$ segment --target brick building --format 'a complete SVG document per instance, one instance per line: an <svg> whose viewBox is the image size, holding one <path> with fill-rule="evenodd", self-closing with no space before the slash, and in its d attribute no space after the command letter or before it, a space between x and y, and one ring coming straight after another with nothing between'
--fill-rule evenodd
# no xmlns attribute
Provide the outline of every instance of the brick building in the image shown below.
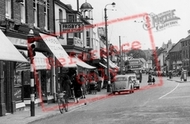
<svg viewBox="0 0 190 124"><path fill-rule="evenodd" d="M0 27L4 34L6 35L7 41L9 40L25 58L25 59L29 59L27 54L27 36L32 28L34 33L34 37L39 40L36 40L36 56L34 57L36 72L38 74L40 82L44 82L38 85L43 87L43 86L48 80L49 75L51 75L51 71L50 64L44 60L48 57L44 55L51 56L52 54L47 47L44 47L44 41L39 37L39 33L43 33L49 35L54 32L54 22L52 21L54 17L53 13L54 11L53 4L53 0L0 0ZM14 113L18 110L22 109L28 104L30 104L30 66L29 61L27 62L16 61L10 58L6 61L0 57L0 77L1 75L0 84L0 117L8 113ZM41 101L38 98L39 96L36 92L35 96L37 104ZM44 91L47 91L47 86L45 87ZM51 93L51 88L48 89ZM35 89L38 90L39 86ZM37 83L35 86L37 87Z"/></svg>

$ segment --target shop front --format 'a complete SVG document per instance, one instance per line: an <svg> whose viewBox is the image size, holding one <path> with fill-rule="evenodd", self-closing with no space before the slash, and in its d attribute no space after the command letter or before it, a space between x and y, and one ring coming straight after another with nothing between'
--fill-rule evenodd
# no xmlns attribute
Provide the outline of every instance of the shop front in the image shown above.
<svg viewBox="0 0 190 124"><path fill-rule="evenodd" d="M51 36L44 34L40 33L40 35L47 47L49 48L53 55L48 59L52 60L51 64L52 68L53 81L51 82L54 82L50 84L52 84L52 92L54 100L56 101L56 94L60 87L61 79L62 74L63 74L69 70L67 69L73 68L77 68L77 66L75 62L74 62L63 48L57 38L53 36ZM58 71L55 71L56 70Z"/></svg>
<svg viewBox="0 0 190 124"><path fill-rule="evenodd" d="M51 84L50 80L51 66L48 59L44 54L40 52L36 52L36 56L34 56L34 61L35 77L34 75L35 81L35 104L39 104L38 105L43 101L47 102L47 99L52 100L52 95L50 90ZM22 83L21 83L23 88L23 92L22 92L24 100L25 105L30 105L30 64L28 63L17 63L16 70L15 68L16 73L20 75L21 79L20 79ZM25 57L28 56L28 52L24 50L19 50ZM41 97L42 96L44 97Z"/></svg>
<svg viewBox="0 0 190 124"><path fill-rule="evenodd" d="M28 62L26 58L24 58L20 52L17 49L6 36L0 29L0 37L2 45L0 45L0 86L0 116L4 116L7 113L14 113L19 106L24 106L24 103L23 103L21 91L22 91L21 84L21 77L18 76L17 79L19 81L15 82L16 79L14 71L13 71L15 67L15 62Z"/></svg>

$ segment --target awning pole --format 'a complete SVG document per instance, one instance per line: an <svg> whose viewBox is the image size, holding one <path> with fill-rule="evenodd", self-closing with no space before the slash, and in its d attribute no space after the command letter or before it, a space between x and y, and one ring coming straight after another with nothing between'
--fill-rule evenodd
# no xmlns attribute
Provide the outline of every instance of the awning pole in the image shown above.
<svg viewBox="0 0 190 124"><path fill-rule="evenodd" d="M56 62L55 64L56 59L55 61L55 56L53 53L52 57L53 61L52 72L52 79L53 77L52 84L52 90L54 97L55 102L57 100L56 97L56 79L55 68L56 64L55 66Z"/></svg>

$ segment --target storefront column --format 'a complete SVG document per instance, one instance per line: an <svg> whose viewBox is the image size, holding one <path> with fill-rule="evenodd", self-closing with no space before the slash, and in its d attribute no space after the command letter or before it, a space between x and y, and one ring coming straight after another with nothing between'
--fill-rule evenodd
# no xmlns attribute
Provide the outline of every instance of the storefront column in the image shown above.
<svg viewBox="0 0 190 124"><path fill-rule="evenodd" d="M12 71L16 68L13 66L15 66L14 62L10 62L10 86L9 84L10 88L9 86L10 91L11 103L11 113L17 112L16 111L16 102L14 96L14 71Z"/></svg>
<svg viewBox="0 0 190 124"><path fill-rule="evenodd" d="M16 111L15 109L16 107L15 101L13 95L14 79L14 71L13 71L14 69L13 62L6 62L6 73L5 71L6 79L6 96L7 100L6 98L7 104L6 106L7 112L12 113Z"/></svg>
<svg viewBox="0 0 190 124"><path fill-rule="evenodd" d="M5 106L6 108L5 104L5 101L4 96L5 98L4 93L4 76L3 65L3 61L0 61L0 116L4 116L6 112Z"/></svg>
<svg viewBox="0 0 190 124"><path fill-rule="evenodd" d="M54 64L56 64L55 60L56 62L55 57L53 54L52 57L53 61L51 62L53 62L51 68L51 90L53 94L54 100L55 102L56 100L56 77L55 70L55 66L58 66Z"/></svg>

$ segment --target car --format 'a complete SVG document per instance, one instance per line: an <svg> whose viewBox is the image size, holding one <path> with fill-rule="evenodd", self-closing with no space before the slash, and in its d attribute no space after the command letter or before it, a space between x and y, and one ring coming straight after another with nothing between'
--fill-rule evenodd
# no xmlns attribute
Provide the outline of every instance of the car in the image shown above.
<svg viewBox="0 0 190 124"><path fill-rule="evenodd" d="M140 89L140 84L142 81L142 74L140 70L134 70L133 73L130 73L135 75L134 81L133 79L134 83L134 88L136 89Z"/></svg>
<svg viewBox="0 0 190 124"><path fill-rule="evenodd" d="M114 78L114 82L112 84L112 93L115 94L116 92L120 94L122 92L126 92L126 91L130 93L134 93L134 80L136 80L136 76L135 73L131 73L133 74L128 74L116 75Z"/></svg>

